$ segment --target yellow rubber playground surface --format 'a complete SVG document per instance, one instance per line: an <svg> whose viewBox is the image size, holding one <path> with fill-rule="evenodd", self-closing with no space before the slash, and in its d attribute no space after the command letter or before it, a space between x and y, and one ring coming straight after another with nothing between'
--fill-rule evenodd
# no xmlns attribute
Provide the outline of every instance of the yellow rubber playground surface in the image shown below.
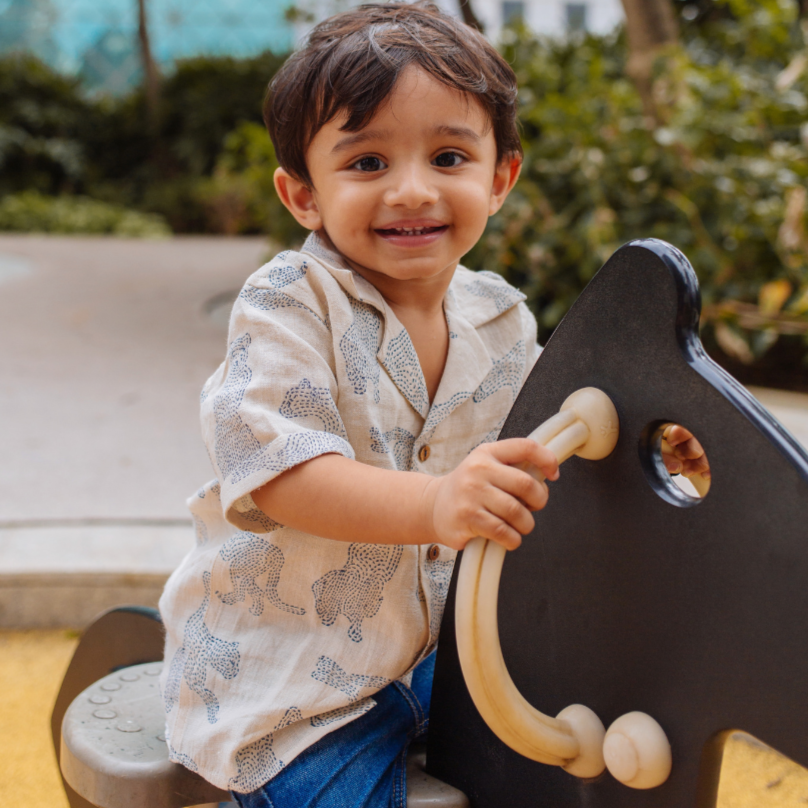
<svg viewBox="0 0 808 808"><path fill-rule="evenodd" d="M50 737L50 712L63 676L77 642L77 634L61 630L45 631L0 631L0 692L5 694L0 715L0 790L4 804L30 808L70 808L62 790ZM764 746L736 741L730 745L721 781L719 808L804 808L808 803L808 771Z"/></svg>

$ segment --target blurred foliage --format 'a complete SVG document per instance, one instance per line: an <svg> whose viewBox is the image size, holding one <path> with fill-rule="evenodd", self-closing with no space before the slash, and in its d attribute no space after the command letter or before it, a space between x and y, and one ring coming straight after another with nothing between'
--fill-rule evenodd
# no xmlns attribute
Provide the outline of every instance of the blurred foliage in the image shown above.
<svg viewBox="0 0 808 808"><path fill-rule="evenodd" d="M107 234L126 237L162 238L171 235L171 230L163 218L157 214L137 212L118 206L81 196L48 196L32 190L0 197L0 231L43 232L66 234Z"/></svg>
<svg viewBox="0 0 808 808"><path fill-rule="evenodd" d="M269 52L253 58L201 57L179 62L176 71L162 82L159 124L156 130L150 128L142 89L122 99L86 99L76 81L65 79L31 57L12 56L0 59L0 196L33 189L52 194L79 193L114 204L162 214L176 232L277 232L279 239L294 230L294 222L276 200L271 185L272 147L264 133L266 155L259 155L254 145L251 152L269 172L269 184L233 157L246 137L240 127L247 122L262 127L262 100L269 80L285 59ZM225 210L227 193L235 194L246 208L246 214L237 216ZM263 182L267 215L261 216L256 193Z"/></svg>
<svg viewBox="0 0 808 808"><path fill-rule="evenodd" d="M98 146L104 150L96 154L98 174L106 179L121 180L139 191L138 184L184 176L198 177L210 174L222 149L224 138L243 121L262 122L261 105L268 82L286 58L268 52L249 59L237 59L230 57L199 57L179 62L175 72L162 82L160 121L157 132L149 132L144 94L141 89L116 104L103 103L105 126L94 131L95 139L86 140L89 147Z"/></svg>
<svg viewBox="0 0 808 808"><path fill-rule="evenodd" d="M600 265L626 240L654 236L682 248L697 270L702 288L706 344L720 347L733 371L780 362L792 367L808 354L808 51L795 0L672 0L681 17L682 45L662 55L654 88L661 126L645 117L635 86L625 77L626 45L621 31L606 37L576 36L566 41L539 38L522 29L508 32L503 49L519 78L525 162L520 182L465 263L497 270L527 292L545 340ZM252 59L200 58L184 61L162 82L159 125L150 128L142 90L120 100L86 98L76 83L56 75L32 58L12 57L0 60L0 201L13 210L45 210L43 198L19 193L33 189L48 194L81 194L117 206L161 214L175 232L265 233L281 244L298 244L304 234L275 196L271 178L277 161L261 122L261 101L267 84L285 57L267 53ZM24 222L23 213L11 213L7 221Z"/></svg>
<svg viewBox="0 0 808 808"><path fill-rule="evenodd" d="M87 151L84 140L88 118L92 113L93 106L82 98L77 81L62 77L30 55L0 58L0 195L18 190L35 189L48 193L72 189L81 185L87 170Z"/></svg>
<svg viewBox="0 0 808 808"><path fill-rule="evenodd" d="M602 263L625 241L652 236L675 244L690 258L700 278L708 341L716 339L726 354L747 364L756 360L783 335L801 341L808 330L808 125L808 52L793 0L725 0L726 14L700 25L685 26L682 46L666 57L654 88L664 125L656 127L644 117L639 95L624 74L626 47L621 33L605 38L585 37L565 42L537 39L525 30L512 31L504 50L519 78L525 162L519 183L465 263L497 270L526 292L539 321L541 337L546 338Z"/></svg>
<svg viewBox="0 0 808 808"><path fill-rule="evenodd" d="M274 240L282 244L302 243L307 233L286 210L274 190L274 173L278 165L273 145L263 125L245 121L225 138L224 145L211 178L200 182L198 193L206 208L210 229L232 235L253 232L270 232Z"/></svg>

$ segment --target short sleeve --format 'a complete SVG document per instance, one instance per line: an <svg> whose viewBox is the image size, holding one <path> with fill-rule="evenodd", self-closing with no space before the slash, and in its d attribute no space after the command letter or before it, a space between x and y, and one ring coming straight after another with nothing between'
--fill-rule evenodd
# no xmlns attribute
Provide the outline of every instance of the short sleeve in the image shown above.
<svg viewBox="0 0 808 808"><path fill-rule="evenodd" d="M530 373L543 348L538 344L537 331L537 322L535 317L525 302L520 302L518 306L521 318L523 337L526 348L526 361L525 380Z"/></svg>
<svg viewBox="0 0 808 808"><path fill-rule="evenodd" d="M250 493L296 465L328 452L355 458L337 405L338 395L329 315L322 315L284 291L283 296L247 283L237 300L231 315L227 358L205 387L201 409L202 432L221 486L221 499L225 518L240 529L255 530L256 507Z"/></svg>

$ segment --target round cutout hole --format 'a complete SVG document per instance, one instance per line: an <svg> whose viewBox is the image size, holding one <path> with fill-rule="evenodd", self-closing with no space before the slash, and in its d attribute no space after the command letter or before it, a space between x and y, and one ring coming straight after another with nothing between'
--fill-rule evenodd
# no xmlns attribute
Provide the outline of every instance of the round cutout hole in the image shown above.
<svg viewBox="0 0 808 808"><path fill-rule="evenodd" d="M695 506L708 494L711 482L711 473L708 460L698 436L684 426L671 421L654 421L645 428L641 441L640 451L643 467L650 484L657 494L670 503L682 507Z"/></svg>

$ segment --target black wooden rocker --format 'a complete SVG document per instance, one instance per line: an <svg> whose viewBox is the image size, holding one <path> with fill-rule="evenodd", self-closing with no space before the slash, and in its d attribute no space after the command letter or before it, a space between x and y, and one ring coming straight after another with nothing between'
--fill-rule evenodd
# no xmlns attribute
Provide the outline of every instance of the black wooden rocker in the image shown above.
<svg viewBox="0 0 808 808"><path fill-rule="evenodd" d="M698 339L699 295L695 274L683 254L663 242L645 239L622 247L598 273L553 335L515 403L500 437L534 435L566 461L533 533L510 555L483 539L472 540L456 565L442 628L433 693L426 773L414 777L410 806L493 808L715 808L724 747L732 731L744 731L808 766L808 647L800 641L803 620L808 614L808 454L738 383L708 359ZM61 763L74 806L175 808L225 797L196 776L168 762L166 748L145 735L163 722L158 696L134 702L113 719L104 719L117 691L96 682L79 694L69 671L54 713L55 729L62 712ZM663 427L680 423L696 435L710 460L712 483L706 497L689 496L670 478L661 459ZM109 674L105 682L151 687L150 664ZM133 753L117 754L115 740L130 736ZM157 658L130 654L120 665Z"/></svg>

